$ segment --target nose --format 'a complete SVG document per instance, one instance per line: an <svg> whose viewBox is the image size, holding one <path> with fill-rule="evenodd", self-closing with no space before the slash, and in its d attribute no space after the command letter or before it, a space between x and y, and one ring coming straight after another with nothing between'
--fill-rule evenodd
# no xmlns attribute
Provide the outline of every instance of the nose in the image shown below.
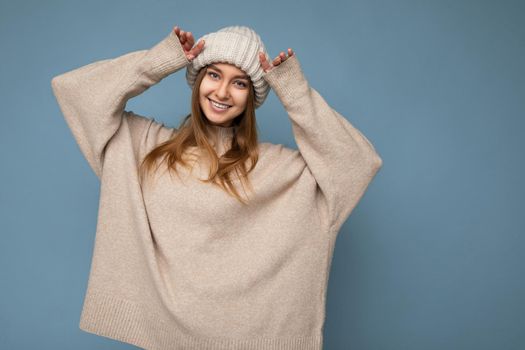
<svg viewBox="0 0 525 350"><path fill-rule="evenodd" d="M227 100L229 97L229 86L228 82L224 81L219 85L219 86L216 91L216 94L219 99L223 100Z"/></svg>

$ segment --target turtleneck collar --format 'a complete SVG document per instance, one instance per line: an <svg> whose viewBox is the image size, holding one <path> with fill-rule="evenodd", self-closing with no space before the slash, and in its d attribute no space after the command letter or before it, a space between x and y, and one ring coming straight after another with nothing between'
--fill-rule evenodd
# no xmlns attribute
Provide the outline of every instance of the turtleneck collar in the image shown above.
<svg viewBox="0 0 525 350"><path fill-rule="evenodd" d="M228 150L231 144L231 139L233 138L236 126L227 127L209 124L206 124L206 127L210 136L210 142L217 152L218 156L220 156Z"/></svg>

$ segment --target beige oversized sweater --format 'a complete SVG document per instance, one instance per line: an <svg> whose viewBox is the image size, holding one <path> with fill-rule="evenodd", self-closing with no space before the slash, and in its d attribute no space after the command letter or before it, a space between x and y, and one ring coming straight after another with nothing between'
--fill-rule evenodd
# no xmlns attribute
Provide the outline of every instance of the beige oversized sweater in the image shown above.
<svg viewBox="0 0 525 350"><path fill-rule="evenodd" d="M138 179L138 166L143 157L158 144L171 138L178 130L125 109L126 102L189 63L176 36L171 33L150 49L133 52L115 58L98 61L54 77L51 85L61 110L83 154L101 182L99 209L92 263L79 327L87 332L129 343L147 349L219 349L322 350L327 284L337 232L359 201L382 164L382 160L365 136L328 105L318 92L309 86L296 55L264 75L288 113L298 150L271 143L259 143L259 161L249 177L255 192L250 206L245 206L216 186L199 182L195 177L206 178L206 163L189 171L180 166L181 178L160 172L154 186L140 186ZM211 128L217 153L222 154L235 130L216 126Z"/></svg>

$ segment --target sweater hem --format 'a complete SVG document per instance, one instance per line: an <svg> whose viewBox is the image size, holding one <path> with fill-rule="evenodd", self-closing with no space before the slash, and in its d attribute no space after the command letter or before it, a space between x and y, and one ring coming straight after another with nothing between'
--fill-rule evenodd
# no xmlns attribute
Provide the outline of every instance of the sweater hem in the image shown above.
<svg viewBox="0 0 525 350"><path fill-rule="evenodd" d="M183 349L188 350L272 350L322 350L323 338L322 334L315 336L276 338L251 338L245 339L211 338L198 338L185 335L181 331L171 327L158 316L154 315L141 305L109 295L97 293L88 293L85 299L80 321L79 328L86 332L134 345L149 350Z"/></svg>

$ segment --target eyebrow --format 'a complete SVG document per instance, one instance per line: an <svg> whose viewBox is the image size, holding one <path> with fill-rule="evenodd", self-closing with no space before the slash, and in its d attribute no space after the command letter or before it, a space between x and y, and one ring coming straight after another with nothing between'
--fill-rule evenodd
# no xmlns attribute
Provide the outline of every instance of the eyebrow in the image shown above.
<svg viewBox="0 0 525 350"><path fill-rule="evenodd" d="M234 78L239 78L248 80L249 78L249 76L247 75L237 75L232 78L236 79ZM218 71L218 72L223 73L219 68L212 64L211 63L208 67Z"/></svg>

